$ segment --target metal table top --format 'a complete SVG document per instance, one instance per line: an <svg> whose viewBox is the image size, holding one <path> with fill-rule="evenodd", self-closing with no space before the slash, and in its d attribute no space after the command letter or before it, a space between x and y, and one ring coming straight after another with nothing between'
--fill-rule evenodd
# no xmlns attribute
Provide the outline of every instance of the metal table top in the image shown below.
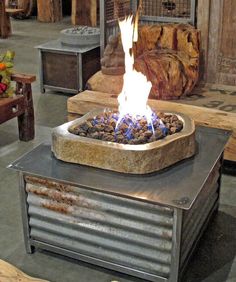
<svg viewBox="0 0 236 282"><path fill-rule="evenodd" d="M55 40L51 41L50 41L40 45L34 47L41 50L50 51L66 52L81 53L85 53L98 47L100 47L100 45L98 44L94 45L76 46L72 46L66 45L61 43L60 39Z"/></svg>
<svg viewBox="0 0 236 282"><path fill-rule="evenodd" d="M51 152L50 144L42 144L8 166L18 171L33 175L65 182L85 188L104 192L147 202L185 209L189 209L197 197L215 164L219 159L224 149L231 132L222 130L203 127L197 127L196 132L197 151L194 157L180 162L170 167L158 172L146 175L130 175L79 165L67 163L57 160Z"/></svg>

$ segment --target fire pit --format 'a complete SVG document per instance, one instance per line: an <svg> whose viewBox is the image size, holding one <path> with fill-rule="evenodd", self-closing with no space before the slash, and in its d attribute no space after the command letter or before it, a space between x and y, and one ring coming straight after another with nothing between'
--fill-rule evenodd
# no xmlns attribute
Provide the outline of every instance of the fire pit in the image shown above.
<svg viewBox="0 0 236 282"><path fill-rule="evenodd" d="M57 158L69 162L82 164L125 173L143 174L156 171L171 165L181 160L193 156L195 149L195 143L194 139L195 127L193 121L186 116L172 113L154 113L147 103L149 94L152 87L151 82L147 80L146 76L134 69L134 57L132 51L133 45L138 39L137 27L138 19L138 13L134 21L132 15L119 22L121 33L121 39L125 56L125 69L123 89L118 97L119 107L117 112L106 110L102 112L92 112L80 119L70 124L63 125L55 129L53 133L53 137L52 150Z"/></svg>
<svg viewBox="0 0 236 282"><path fill-rule="evenodd" d="M196 127L196 140L198 147L195 157L180 163L160 172L144 175L133 175L125 174L62 162L52 156L50 145L42 144L31 152L14 162L10 167L19 171L23 227L26 251L31 254L35 247L50 251L141 278L145 281L166 282L181 281L181 277L193 251L217 208L219 204L222 161L222 153L230 133L217 129ZM132 146L113 143L116 146ZM94 142L99 141L87 138Z"/></svg>
<svg viewBox="0 0 236 282"><path fill-rule="evenodd" d="M99 44L100 38L100 29L98 28L86 26L80 26L76 27L62 30L60 39L62 44L63 44L76 47L80 46L84 46L93 45Z"/></svg>
<svg viewBox="0 0 236 282"><path fill-rule="evenodd" d="M90 118L81 124L76 125L70 128L69 127L69 131L74 134L85 137L118 143L134 145L150 143L164 138L169 135L172 135L179 132L183 129L183 121L177 115L171 114L159 113L157 114L153 112L150 122L144 117L140 117L133 119L129 114L120 119L118 111L104 111L103 113L97 116Z"/></svg>
<svg viewBox="0 0 236 282"><path fill-rule="evenodd" d="M148 173L162 169L175 163L181 160L192 156L195 151L195 129L194 122L188 117L182 114L172 113L167 115L178 119L181 123L183 127L180 132L166 136L158 141L158 137L149 130L147 132L151 135L148 140L154 138L153 142L135 145L134 143L144 137L129 140L130 144L120 144L116 142L102 140L83 136L79 136L75 134L82 125L87 125L88 120L90 124L93 118L104 113L110 115L112 111L108 109L103 110L94 110L81 118L58 127L54 129L52 139L52 150L57 158L64 161L92 166L125 173L142 174ZM119 134L114 136L114 140L120 138L127 140ZM92 132L99 134L94 125L91 129ZM106 134L106 139L113 137L112 133ZM163 136L159 128L154 132L159 132L161 138ZM164 125L163 131L168 130Z"/></svg>
<svg viewBox="0 0 236 282"><path fill-rule="evenodd" d="M143 74L133 69L132 43L136 39L132 16L120 23L122 41L125 54L124 86L118 98L119 106L118 111L110 109L92 111L81 118L56 128L52 135L52 146L41 145L10 166L20 172L20 188L25 244L28 253L33 253L34 246L136 276L146 281L180 281L182 274L197 243L219 203L220 184L223 149L229 133L217 129L197 128L196 137L198 148L196 156L161 172L144 175L131 175L127 173L142 174L153 172L169 166L193 155L195 151L195 127L193 121L187 116L177 113L154 113L146 103L152 86ZM80 164L76 165L58 161L57 159ZM51 149L56 157L52 156ZM91 167L107 169L103 170Z"/></svg>

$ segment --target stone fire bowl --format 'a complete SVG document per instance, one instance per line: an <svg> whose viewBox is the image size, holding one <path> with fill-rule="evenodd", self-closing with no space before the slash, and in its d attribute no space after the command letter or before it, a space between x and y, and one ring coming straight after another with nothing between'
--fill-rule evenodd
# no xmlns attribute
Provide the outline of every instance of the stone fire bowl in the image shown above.
<svg viewBox="0 0 236 282"><path fill-rule="evenodd" d="M71 122L66 123L54 129L52 135L52 151L57 159L68 162L80 164L124 173L139 174L146 174L160 170L186 158L193 156L195 152L195 128L194 121L187 116L179 113L170 113L175 114L182 120L184 125L182 131L173 135L169 135L163 139L150 143L138 145L121 144L83 137L70 133L68 129L78 125L90 118L100 114L104 111L100 109L92 111L82 117ZM165 113L169 113L167 110Z"/></svg>

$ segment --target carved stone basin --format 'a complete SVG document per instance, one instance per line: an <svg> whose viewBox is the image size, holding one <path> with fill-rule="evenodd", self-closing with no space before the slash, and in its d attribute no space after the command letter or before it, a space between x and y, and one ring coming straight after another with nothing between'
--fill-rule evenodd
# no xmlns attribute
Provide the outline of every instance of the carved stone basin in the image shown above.
<svg viewBox="0 0 236 282"><path fill-rule="evenodd" d="M99 44L100 38L100 29L95 27L83 26L78 26L76 27L62 30L60 34L61 43L65 45L77 47L81 46L94 45Z"/></svg>
<svg viewBox="0 0 236 282"><path fill-rule="evenodd" d="M154 172L160 170L186 158L193 156L195 152L195 128L194 121L187 116L179 113L170 113L175 114L183 121L183 129L179 132L175 134L167 136L163 139L150 143L138 145L122 144L94 139L86 137L82 137L69 132L70 129L84 122L88 119L102 113L104 110L99 109L90 112L82 117L71 122L66 123L54 129L52 135L52 151L57 159L68 162L80 164L119 172L135 174L144 174ZM165 113L169 113L167 110Z"/></svg>

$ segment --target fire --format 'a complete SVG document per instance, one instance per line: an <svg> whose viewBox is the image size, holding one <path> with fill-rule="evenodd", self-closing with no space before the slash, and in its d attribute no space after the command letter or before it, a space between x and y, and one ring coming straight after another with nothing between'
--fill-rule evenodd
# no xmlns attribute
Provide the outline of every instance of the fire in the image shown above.
<svg viewBox="0 0 236 282"><path fill-rule="evenodd" d="M146 76L139 72L134 69L134 57L132 52L133 42L137 40L137 19L135 22L135 28L133 21L133 16L129 16L122 21L119 21L119 25L121 32L121 39L125 56L125 67L124 82L122 90L118 97L119 109L119 119L116 126L118 126L122 119L127 115L131 116L133 120L144 116L150 124L152 121L152 111L147 104L149 94L152 87L151 82L147 80Z"/></svg>

